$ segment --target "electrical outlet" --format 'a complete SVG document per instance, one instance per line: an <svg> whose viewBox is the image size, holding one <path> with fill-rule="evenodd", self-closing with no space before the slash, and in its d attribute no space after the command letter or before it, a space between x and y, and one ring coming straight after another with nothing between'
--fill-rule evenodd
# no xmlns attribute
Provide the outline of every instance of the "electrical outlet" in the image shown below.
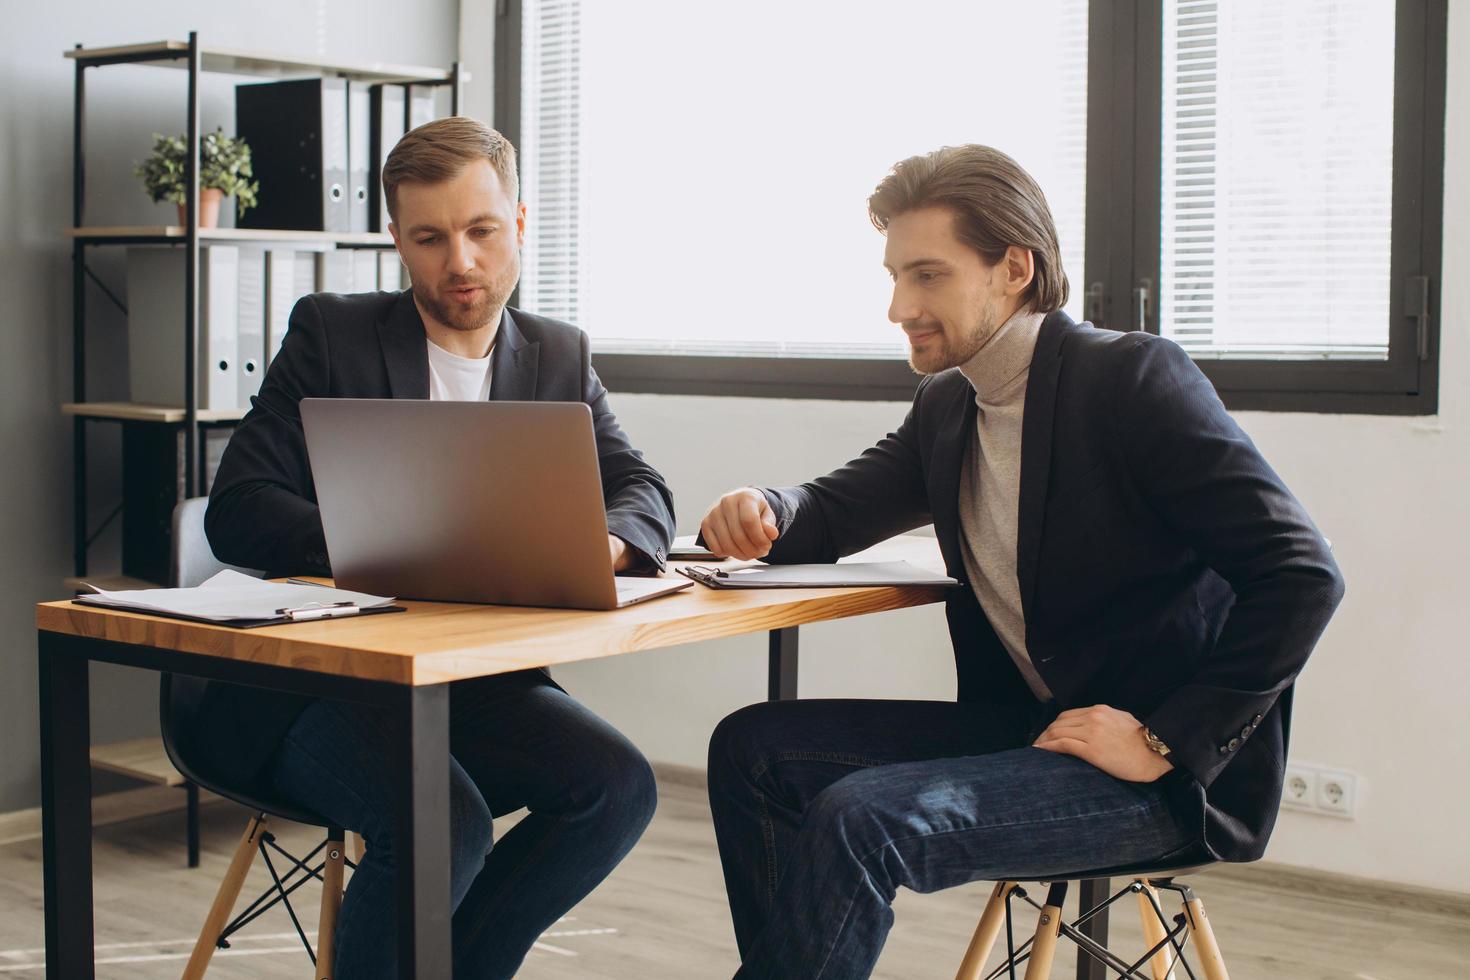
<svg viewBox="0 0 1470 980"><path fill-rule="evenodd" d="M1312 810L1316 809L1317 791L1317 772L1312 768L1298 764L1289 764L1286 769L1282 800L1282 807L1305 810Z"/></svg>
<svg viewBox="0 0 1470 980"><path fill-rule="evenodd" d="M1283 808L1301 810L1344 819L1353 819L1359 794L1358 777L1353 773L1308 762L1291 762L1286 768L1281 804Z"/></svg>
<svg viewBox="0 0 1470 980"><path fill-rule="evenodd" d="M1354 775L1346 772L1325 770L1317 773L1317 784L1316 807L1320 812L1344 818L1352 818L1356 801L1356 779Z"/></svg>

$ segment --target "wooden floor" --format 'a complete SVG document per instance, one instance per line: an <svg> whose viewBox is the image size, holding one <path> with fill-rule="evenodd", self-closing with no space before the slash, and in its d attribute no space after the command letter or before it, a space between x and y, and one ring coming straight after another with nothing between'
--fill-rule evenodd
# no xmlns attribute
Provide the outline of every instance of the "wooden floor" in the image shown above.
<svg viewBox="0 0 1470 980"><path fill-rule="evenodd" d="M731 976L736 961L707 806L699 789L671 784L663 788L660 810L646 837L609 880L551 931L530 955L520 976L532 980L623 978L682 980ZM1363 901L1282 891L1234 871L1227 876L1205 874L1194 882L1209 911L1234 980L1319 980L1396 980L1470 977L1470 918L1375 906ZM244 813L222 803L202 809L203 851L200 869L186 869L179 814L99 828L95 839L98 978L177 978L245 821ZM888 980L951 978L989 889L978 884L935 895L902 894L896 904L896 923L875 976ZM0 980L43 977L40 841L0 845ZM310 968L285 912L275 909L215 957L210 978L310 977ZM1131 898L1114 915L1115 950L1143 950ZM311 832L286 824L278 829L279 839L293 850L310 848ZM303 924L314 930L317 897L314 887L302 889ZM1065 946L1053 977L1072 977L1074 959ZM257 863L248 886L263 887L269 874Z"/></svg>

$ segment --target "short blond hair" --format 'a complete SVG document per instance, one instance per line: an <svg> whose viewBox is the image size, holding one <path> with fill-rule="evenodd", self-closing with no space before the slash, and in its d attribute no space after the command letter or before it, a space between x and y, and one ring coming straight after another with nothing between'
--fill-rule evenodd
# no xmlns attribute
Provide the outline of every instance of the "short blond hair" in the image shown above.
<svg viewBox="0 0 1470 980"><path fill-rule="evenodd" d="M404 181L438 183L455 177L467 166L479 160L487 160L504 184L512 200L518 200L519 194L515 149L506 136L479 121L465 116L453 116L432 121L413 129L400 139L388 156L382 171L382 183L389 216L396 221L397 190Z"/></svg>

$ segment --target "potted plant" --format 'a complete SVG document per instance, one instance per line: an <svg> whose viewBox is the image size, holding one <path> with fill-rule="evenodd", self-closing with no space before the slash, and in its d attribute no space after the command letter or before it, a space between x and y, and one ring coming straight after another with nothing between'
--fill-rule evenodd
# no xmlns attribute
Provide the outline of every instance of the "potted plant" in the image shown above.
<svg viewBox="0 0 1470 980"><path fill-rule="evenodd" d="M215 132L204 134L201 143L199 219L200 227L217 226L220 203L224 196L232 195L236 198L238 216L257 203L258 183L250 179L253 175L250 148L243 139L227 137L220 126ZM172 201L178 206L179 224L186 224L186 174L187 144L184 136L167 136L155 133L153 150L150 158L135 166L135 175L143 181L145 190L154 202Z"/></svg>

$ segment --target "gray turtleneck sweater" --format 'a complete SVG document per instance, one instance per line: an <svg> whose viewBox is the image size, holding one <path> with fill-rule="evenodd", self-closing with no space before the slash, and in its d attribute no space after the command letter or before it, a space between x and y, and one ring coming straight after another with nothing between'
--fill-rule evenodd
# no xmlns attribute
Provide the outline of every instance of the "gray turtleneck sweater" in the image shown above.
<svg viewBox="0 0 1470 980"><path fill-rule="evenodd" d="M959 367L976 392L977 416L976 432L965 450L959 493L962 556L973 589L986 616L1036 698L1046 702L1054 697L1032 664L1026 644L1026 631L1017 571L1018 528L1023 415L1029 371L1043 314L1019 311L1006 321L974 357Z"/></svg>

